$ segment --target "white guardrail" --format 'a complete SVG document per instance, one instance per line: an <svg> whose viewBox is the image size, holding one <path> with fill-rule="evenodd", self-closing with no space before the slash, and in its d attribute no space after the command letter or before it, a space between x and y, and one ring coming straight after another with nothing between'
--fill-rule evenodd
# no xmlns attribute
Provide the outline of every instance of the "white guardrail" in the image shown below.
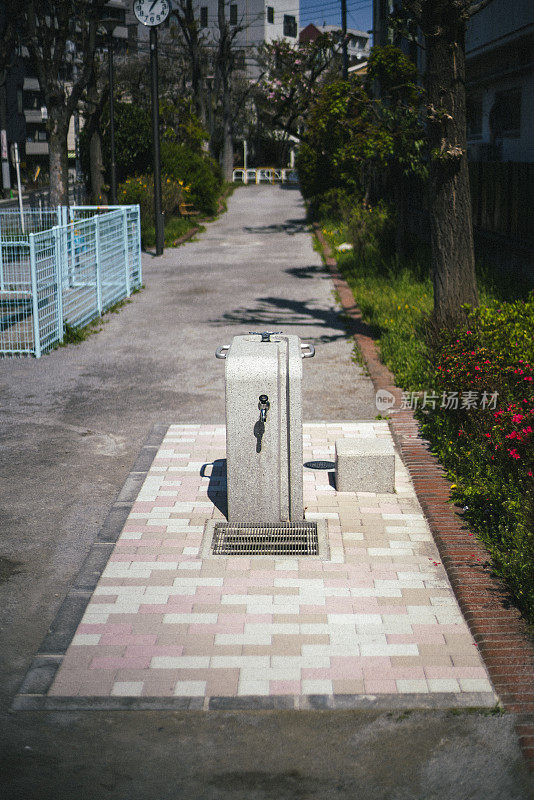
<svg viewBox="0 0 534 800"><path fill-rule="evenodd" d="M275 184L276 182L298 184L298 174L295 169L287 168L277 168L263 167L261 168L237 168L233 170L233 182L241 182L245 184L266 182Z"/></svg>

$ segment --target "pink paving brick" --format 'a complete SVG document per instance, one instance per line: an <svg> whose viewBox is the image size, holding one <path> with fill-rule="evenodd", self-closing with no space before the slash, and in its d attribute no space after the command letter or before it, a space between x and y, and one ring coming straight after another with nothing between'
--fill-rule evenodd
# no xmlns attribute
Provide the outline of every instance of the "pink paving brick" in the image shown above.
<svg viewBox="0 0 534 800"><path fill-rule="evenodd" d="M258 680L274 695L298 695L314 686L345 693L397 694L404 682L445 679L452 688L460 680L486 679L486 673L465 623L414 622L410 625L407 606L424 607L415 619L436 613L423 589L403 588L402 572L427 581L429 576L447 581L442 568L435 570L432 561L441 561L432 542L405 541L414 554L396 556L405 533L386 533L386 527L403 527L402 513L421 513L414 492L404 485L401 502L356 494L337 495L324 471L304 471L305 494L310 512L327 515L328 538L334 560L227 558L202 560L201 553L204 520L221 516L207 497L208 478L193 472L180 472L180 466L193 462L209 464L225 456L225 437L221 426L173 427L167 434L139 500L133 504L132 513L122 531L142 538L118 539L109 564L121 577L103 577L88 612L96 614L112 602L119 610L109 615L107 623L80 623L78 645L70 646L50 691L52 695L106 696L131 691L144 696L171 697L177 686L205 687L206 695L237 694L241 675L250 680L252 663L257 663ZM359 434L338 424L326 423L320 427L306 426L305 461L333 457L335 438ZM471 642L475 663L468 666L424 666L425 660L451 663L459 650L458 634L464 647ZM380 438L390 436L385 421L358 424ZM421 646L420 663L410 663L411 655L401 649ZM400 587L390 603L381 581ZM452 591L445 586L431 593L453 599ZM283 677L269 681L269 664ZM367 548L382 548L387 554L370 556ZM354 656L363 647L377 655ZM177 623L163 620L169 614L179 614ZM226 634L229 638L215 644L217 634ZM174 585L190 593L173 594ZM350 538L355 532L364 535L362 541ZM286 679L279 665L287 663ZM389 514L398 515L398 519L383 519ZM151 577L142 577L145 565Z"/></svg>
<svg viewBox="0 0 534 800"><path fill-rule="evenodd" d="M91 662L90 669L97 669L114 670L119 669L146 669L150 666L151 656L143 657L123 659L115 657L107 657L102 657L96 658Z"/></svg>
<svg viewBox="0 0 534 800"><path fill-rule="evenodd" d="M269 681L269 693L272 695L299 695L301 692L301 686L300 681Z"/></svg>
<svg viewBox="0 0 534 800"><path fill-rule="evenodd" d="M108 633L103 635L99 643L103 646L108 645L125 645L148 646L156 645L157 635L153 634L144 634L136 635L120 633Z"/></svg>
<svg viewBox="0 0 534 800"><path fill-rule="evenodd" d="M126 635L132 632L132 624L112 624L108 623L104 624L100 624L80 623L77 630L77 634L83 633L106 634Z"/></svg>

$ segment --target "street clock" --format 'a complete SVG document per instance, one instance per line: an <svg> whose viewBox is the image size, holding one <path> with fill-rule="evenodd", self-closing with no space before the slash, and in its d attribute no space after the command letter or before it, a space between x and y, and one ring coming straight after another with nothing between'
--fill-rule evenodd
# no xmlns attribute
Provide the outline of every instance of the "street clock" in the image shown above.
<svg viewBox="0 0 534 800"><path fill-rule="evenodd" d="M135 0L133 6L133 10L136 17L143 25L151 27L159 25L165 21L169 15L171 10L171 5L169 0Z"/></svg>

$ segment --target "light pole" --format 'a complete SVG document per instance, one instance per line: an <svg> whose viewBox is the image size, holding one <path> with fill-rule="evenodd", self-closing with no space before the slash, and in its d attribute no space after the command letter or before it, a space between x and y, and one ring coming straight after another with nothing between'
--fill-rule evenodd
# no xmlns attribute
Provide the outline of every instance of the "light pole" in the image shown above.
<svg viewBox="0 0 534 800"><path fill-rule="evenodd" d="M116 162L115 135L114 102L114 51L113 28L109 30L108 49L108 68L109 90L110 137L110 195L111 205L117 205L117 185Z"/></svg>
<svg viewBox="0 0 534 800"><path fill-rule="evenodd" d="M164 222L162 212L161 185L160 147L159 130L159 106L158 73L157 27L153 26L150 30L150 50L152 117L153 142L154 198L155 229L156 239L156 255L162 255L164 248Z"/></svg>
<svg viewBox="0 0 534 800"><path fill-rule="evenodd" d="M134 14L143 25L150 27L150 53L153 146L154 164L154 204L156 247L156 255L162 255L164 247L164 222L162 214L159 124L158 58L157 44L158 46L157 27L165 21L169 15L171 10L170 0L134 0L133 7Z"/></svg>
<svg viewBox="0 0 534 800"><path fill-rule="evenodd" d="M108 73L109 95L110 135L110 205L117 205L117 185L116 162L115 126L114 109L114 40L113 33L117 24L117 20L113 18L106 18L101 21L101 26L105 29L108 39Z"/></svg>

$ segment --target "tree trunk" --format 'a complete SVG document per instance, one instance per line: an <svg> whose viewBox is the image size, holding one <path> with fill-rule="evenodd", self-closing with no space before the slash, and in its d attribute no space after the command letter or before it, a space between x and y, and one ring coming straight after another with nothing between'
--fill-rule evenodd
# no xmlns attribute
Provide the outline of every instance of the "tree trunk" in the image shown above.
<svg viewBox="0 0 534 800"><path fill-rule="evenodd" d="M395 185L396 222L395 233L395 250L397 259L401 261L406 257L407 225L407 206L406 197L407 187L405 182L399 177Z"/></svg>
<svg viewBox="0 0 534 800"><path fill-rule="evenodd" d="M233 176L233 162L234 158L233 145L233 124L230 97L230 87L223 82L222 114L223 116L223 144L221 158L221 163L224 179L230 182Z"/></svg>
<svg viewBox="0 0 534 800"><path fill-rule="evenodd" d="M86 122L85 126L89 137L89 150L91 197L94 204L107 204L107 197L104 191L104 170L102 150L101 116L104 103L107 99L109 92L104 90L100 99L99 96L94 73L87 89L87 105L90 110L86 115Z"/></svg>
<svg viewBox="0 0 534 800"><path fill-rule="evenodd" d="M92 202L95 204L107 204L107 197L104 192L104 181L103 174L104 170L102 154L102 143L100 130L98 128L92 133L89 145L90 169L91 190Z"/></svg>
<svg viewBox="0 0 534 800"><path fill-rule="evenodd" d="M465 75L465 24L461 21L451 21L443 18L434 20L433 33L426 40L427 62L426 88L430 111L429 134L431 150L430 177L430 219L432 272L434 288L434 317L437 327L452 327L462 319L461 304L478 305L478 296L476 282L469 178L466 149Z"/></svg>
<svg viewBox="0 0 534 800"><path fill-rule="evenodd" d="M67 141L68 123L63 120L53 119L49 119L49 173L50 195L50 204L51 208L55 208L60 205L69 205L68 186L68 174Z"/></svg>

